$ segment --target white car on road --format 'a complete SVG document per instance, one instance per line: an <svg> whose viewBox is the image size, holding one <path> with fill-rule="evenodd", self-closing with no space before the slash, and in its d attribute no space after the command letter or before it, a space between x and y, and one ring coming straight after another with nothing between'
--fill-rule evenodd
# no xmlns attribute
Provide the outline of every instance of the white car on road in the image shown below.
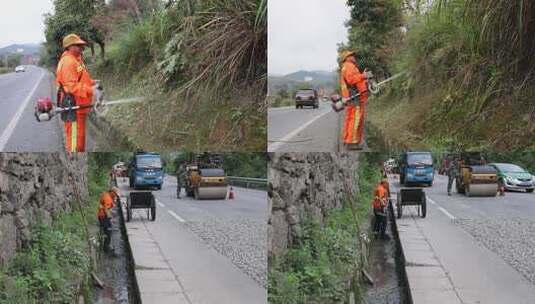
<svg viewBox="0 0 535 304"><path fill-rule="evenodd" d="M25 72L25 67L23 66L17 66L15 69L15 71L16 73L21 72Z"/></svg>

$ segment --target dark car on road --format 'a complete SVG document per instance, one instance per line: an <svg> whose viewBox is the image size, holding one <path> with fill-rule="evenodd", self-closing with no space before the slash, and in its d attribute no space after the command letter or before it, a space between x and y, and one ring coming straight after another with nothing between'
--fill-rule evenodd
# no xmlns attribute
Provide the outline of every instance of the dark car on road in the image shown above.
<svg viewBox="0 0 535 304"><path fill-rule="evenodd" d="M303 89L297 91L295 97L295 102L296 109L301 108L305 106L310 106L314 108L315 109L319 107L319 101L317 91L313 89Z"/></svg>

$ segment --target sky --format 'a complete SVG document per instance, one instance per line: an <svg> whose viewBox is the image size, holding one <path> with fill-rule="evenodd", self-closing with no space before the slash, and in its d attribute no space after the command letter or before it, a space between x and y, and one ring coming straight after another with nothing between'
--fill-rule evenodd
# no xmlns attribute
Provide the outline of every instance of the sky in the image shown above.
<svg viewBox="0 0 535 304"><path fill-rule="evenodd" d="M347 29L344 24L350 18L350 12L345 0L268 0L268 75L285 75L300 70L320 70L333 71L337 66L337 45L342 42L347 42Z"/></svg>
<svg viewBox="0 0 535 304"><path fill-rule="evenodd" d="M48 13L53 11L53 5L52 0L0 0L2 8L0 11L0 48L16 43L37 43L44 42L44 19L43 14Z"/></svg>

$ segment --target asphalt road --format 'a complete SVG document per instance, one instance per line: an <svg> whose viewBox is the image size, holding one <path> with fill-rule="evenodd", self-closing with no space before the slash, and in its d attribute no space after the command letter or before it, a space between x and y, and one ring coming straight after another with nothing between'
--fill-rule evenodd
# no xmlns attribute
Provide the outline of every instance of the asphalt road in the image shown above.
<svg viewBox="0 0 535 304"><path fill-rule="evenodd" d="M443 282L441 293L445 298L448 292L456 299L455 303L535 303L535 194L520 192L506 192L506 196L488 197L469 197L455 192L449 197L446 190L447 177L436 175L433 187L425 188L428 204L428 213L425 219L418 218L414 207L404 207L404 217L397 221L408 263L420 260L425 256L422 245L414 240L424 240L432 251L428 260L436 260L448 279ZM410 281L412 276L417 283L412 285L414 299L435 299L434 302L439 303L440 294L432 289L426 294L425 286L429 286L433 280L426 276L418 278L418 273L426 269L426 267L418 269L418 263L412 263L412 269L407 271ZM399 182L393 182L393 191L399 187ZM440 285L441 280L437 279L436 284ZM427 300L414 302L418 304Z"/></svg>
<svg viewBox="0 0 535 304"><path fill-rule="evenodd" d="M267 295L267 259L266 255L268 206L267 205L267 192L234 187L235 200L204 200L198 201L186 196L183 189L181 199L176 199L176 177L166 176L162 190L153 192L157 201L157 217L155 222L146 221L145 225L178 279L190 303L266 303ZM141 211L135 211L133 221L140 221L147 215ZM128 190L126 183L121 183L122 190L127 194Z"/></svg>
<svg viewBox="0 0 535 304"><path fill-rule="evenodd" d="M309 107L301 109L296 109L293 107L269 108L268 113L268 152L345 152L349 151L370 152L365 140L359 150L348 149L342 142L341 137L341 132L345 115L345 111L338 113L334 112L331 107L330 102L320 102L320 106L317 110Z"/></svg>
<svg viewBox="0 0 535 304"><path fill-rule="evenodd" d="M306 106L304 109L295 109L295 107L275 108L268 109L268 152L334 152L339 150L339 126L341 114L333 112L328 102L320 102L320 106L317 110Z"/></svg>
<svg viewBox="0 0 535 304"><path fill-rule="evenodd" d="M59 118L55 117L52 121L46 122L38 123L34 116L34 109L36 101L38 97L54 97L53 75L44 69L34 66L26 66L26 72L20 73L11 73L0 75L0 116L0 151L5 152L50 152L59 151L64 149L62 127ZM87 142L87 151L93 151L96 145L91 132L89 132Z"/></svg>

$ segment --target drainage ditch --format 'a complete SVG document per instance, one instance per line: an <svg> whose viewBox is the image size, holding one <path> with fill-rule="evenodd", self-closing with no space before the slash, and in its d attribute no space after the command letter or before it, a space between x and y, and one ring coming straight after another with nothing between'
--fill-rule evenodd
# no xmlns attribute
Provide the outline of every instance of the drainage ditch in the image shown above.
<svg viewBox="0 0 535 304"><path fill-rule="evenodd" d="M412 302L410 295L409 287L404 265L405 263L394 214L392 204L389 205L389 229L391 238L388 240L375 239L370 245L369 258L369 272L374 281L374 285L366 288L364 292L363 303L372 304L411 304Z"/></svg>
<svg viewBox="0 0 535 304"><path fill-rule="evenodd" d="M100 250L97 257L98 269L97 275L104 285L103 288L95 287L93 303L100 304L110 304L114 303L121 304L141 304L139 292L135 275L134 264L127 235L122 208L116 206L113 211L113 221L112 245L115 255L107 254Z"/></svg>

